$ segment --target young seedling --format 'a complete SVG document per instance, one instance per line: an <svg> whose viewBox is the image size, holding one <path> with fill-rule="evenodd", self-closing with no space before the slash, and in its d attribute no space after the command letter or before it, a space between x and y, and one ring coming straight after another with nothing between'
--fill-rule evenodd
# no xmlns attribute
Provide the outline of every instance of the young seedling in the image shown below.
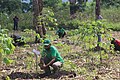
<svg viewBox="0 0 120 80"><path fill-rule="evenodd" d="M36 58L36 73L38 68L37 67L38 62L37 64L38 59L38 55L40 55L40 52L34 49L33 50L34 54Z"/></svg>

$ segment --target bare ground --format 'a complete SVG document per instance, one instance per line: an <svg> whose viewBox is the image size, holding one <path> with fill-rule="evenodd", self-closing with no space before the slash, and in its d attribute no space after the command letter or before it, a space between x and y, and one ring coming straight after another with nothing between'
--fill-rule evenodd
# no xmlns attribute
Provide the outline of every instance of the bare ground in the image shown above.
<svg viewBox="0 0 120 80"><path fill-rule="evenodd" d="M10 55L10 58L14 60L14 61L11 65L7 65L3 64L0 68L0 79L4 79L8 76L10 77L8 78L20 80L25 79L40 79L44 80L48 79L51 80L49 79L70 80L91 80L86 77L89 76L91 76L92 80L120 80L120 54L110 54L109 57L110 57L109 60L104 60L103 62L105 63L102 65L99 64L95 65L97 64L85 63L87 62L83 60L79 57L77 58L76 56L73 60L72 58L72 62L74 62L77 66L82 67L88 67L89 69L88 68L88 73L84 74L78 74L74 72L71 71L61 70L58 74L49 76L50 77L40 78L40 74L44 72L43 71L42 72L38 66L37 68L37 72L36 69L35 59L36 59L34 55L31 55L32 50L33 48L37 48L39 44L31 44L30 47L25 48L21 47L17 47L14 52L14 54ZM120 32L113 32L112 35L114 37L120 39ZM79 52L81 48L77 46L72 46L72 50L78 52ZM89 73L91 74L91 70L93 72L95 67L96 68L98 69L95 69L97 73L96 73L97 75L92 74L94 75L90 75L89 74ZM66 56L69 57L70 57L70 55ZM73 51L72 53L74 53ZM29 55L29 59L28 57ZM90 69L93 69L93 70L92 70ZM38 61L39 63L39 60ZM101 66L98 66L99 65Z"/></svg>

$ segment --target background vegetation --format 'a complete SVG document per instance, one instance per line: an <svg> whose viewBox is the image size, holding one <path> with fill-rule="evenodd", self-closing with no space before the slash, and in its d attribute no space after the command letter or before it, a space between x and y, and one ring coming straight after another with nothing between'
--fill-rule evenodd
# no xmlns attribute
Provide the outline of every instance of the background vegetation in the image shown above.
<svg viewBox="0 0 120 80"><path fill-rule="evenodd" d="M20 19L19 24L19 28L23 30L24 29L33 29L32 18L33 18L32 15L31 9L32 11L32 4L31 6L32 1L29 3L23 3L19 0L18 1L16 0L9 1L9 2L5 0L1 0L0 3L1 8L0 13L1 11L0 16L0 24L2 28L6 28L12 30L13 28L13 20L12 20L15 15L17 15ZM76 13L77 18L72 20L71 21L70 16L69 12L70 12L69 8L69 4L68 2L64 3L61 2L61 0L57 0L57 1L55 0L51 1L47 0L43 0L45 5L44 4L44 8L52 9L55 15L54 18L56 18L58 22L59 26L62 26L62 24L65 24L66 28L70 28L75 29L73 28L78 28L78 26L82 21L93 20L95 19L95 2L87 3L86 2L86 6L84 8L85 11L81 12L81 11ZM120 16L120 12L119 1L115 0L116 1L107 1L103 0L102 2L101 13L104 19L105 19L110 23L112 27L110 27L111 29L116 30L120 30L119 26ZM55 5L52 5L53 4Z"/></svg>
<svg viewBox="0 0 120 80"><path fill-rule="evenodd" d="M46 38L51 40L53 44L57 47L63 57L65 61L64 65L62 69L63 70L70 72L75 72L71 74L79 74L78 79L83 79L88 80L99 79L99 78L104 80L111 79L119 79L119 63L120 65L119 58L119 51L116 52L113 50L114 46L112 46L110 50L110 45L111 37L115 35L119 38L118 32L116 33L115 34L116 31L120 31L120 14L120 1L118 0L101 0L101 15L103 16L103 20L101 20L95 21L95 0L93 0L93 2L88 3L88 2L80 4L79 5L80 2L77 3L78 10L76 11L74 20L71 18L70 13L70 3L68 2L62 3L62 1L60 0L43 0L44 4L43 10L42 12L44 15L38 18L41 19L39 20L44 19L45 25L48 31L47 30ZM39 69L35 71L36 64L36 57L33 53L32 50L33 48L37 49L41 51L43 47L42 43L38 44L29 44L33 42L36 35L35 28L33 25L33 19L32 0L30 0L30 3L25 3L20 0L0 0L0 43L0 62L3 66L4 67L0 66L0 73L4 74L0 74L1 79L1 75L6 77L5 78L9 80L9 78L14 78L14 76L16 80L16 75L18 73L12 74L12 73L18 71L27 73L27 75L23 74L20 73L17 77L26 78L24 79L30 78L32 74L30 73L41 72L40 69ZM24 39L27 44L21 47L15 47L10 43L12 43L12 39L10 37L13 33L18 34L23 37L24 37ZM55 33L58 28L58 27L62 27L66 29L67 35L64 39L58 39L58 36L55 35ZM19 19L19 31L15 32L14 30L13 32L13 18L16 14L17 15ZM95 47L97 43L97 35L101 33L103 40L100 44L100 46L104 48L99 51L96 50ZM11 70L11 75L8 75L10 71L7 70ZM39 78L37 74L34 78ZM114 35L112 35L113 31L114 31ZM41 39L41 42L43 42L43 39ZM1 63L4 62L8 64ZM64 79L67 77L63 77ZM77 0L80 1L82 0ZM6 65L9 64L11 65Z"/></svg>

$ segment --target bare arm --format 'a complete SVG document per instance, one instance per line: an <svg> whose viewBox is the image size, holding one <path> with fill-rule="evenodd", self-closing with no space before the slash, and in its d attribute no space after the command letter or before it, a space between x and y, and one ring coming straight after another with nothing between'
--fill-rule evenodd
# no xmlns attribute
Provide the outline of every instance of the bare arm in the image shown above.
<svg viewBox="0 0 120 80"><path fill-rule="evenodd" d="M40 63L42 63L40 65L41 69L45 69L43 68L47 67L52 64L55 60L55 58L53 58L49 63L45 65L45 64L43 60L44 59L40 59Z"/></svg>
<svg viewBox="0 0 120 80"><path fill-rule="evenodd" d="M55 56L47 65L46 63L46 67L50 65L55 61Z"/></svg>

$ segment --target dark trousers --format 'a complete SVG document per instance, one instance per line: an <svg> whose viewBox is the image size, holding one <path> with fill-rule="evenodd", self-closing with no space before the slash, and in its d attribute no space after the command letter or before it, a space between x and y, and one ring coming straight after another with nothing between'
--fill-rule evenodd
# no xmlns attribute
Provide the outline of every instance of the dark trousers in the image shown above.
<svg viewBox="0 0 120 80"><path fill-rule="evenodd" d="M18 23L14 23L14 30L18 30Z"/></svg>
<svg viewBox="0 0 120 80"><path fill-rule="evenodd" d="M116 43L114 43L114 48L115 46L114 50L116 51L120 51L120 46Z"/></svg>
<svg viewBox="0 0 120 80"><path fill-rule="evenodd" d="M49 66L45 68L44 69L45 73L50 74L51 74L50 66L53 67L53 73L56 73L58 71L60 71L58 70L62 67L62 63L58 61L56 62L55 62ZM42 61L40 62L44 61L45 65L49 63L50 60L46 57L42 58L41 59L40 61ZM41 64L40 68L42 66Z"/></svg>
<svg viewBox="0 0 120 80"><path fill-rule="evenodd" d="M65 38L63 37L67 34L64 32L64 34L60 33L58 34L59 38Z"/></svg>

